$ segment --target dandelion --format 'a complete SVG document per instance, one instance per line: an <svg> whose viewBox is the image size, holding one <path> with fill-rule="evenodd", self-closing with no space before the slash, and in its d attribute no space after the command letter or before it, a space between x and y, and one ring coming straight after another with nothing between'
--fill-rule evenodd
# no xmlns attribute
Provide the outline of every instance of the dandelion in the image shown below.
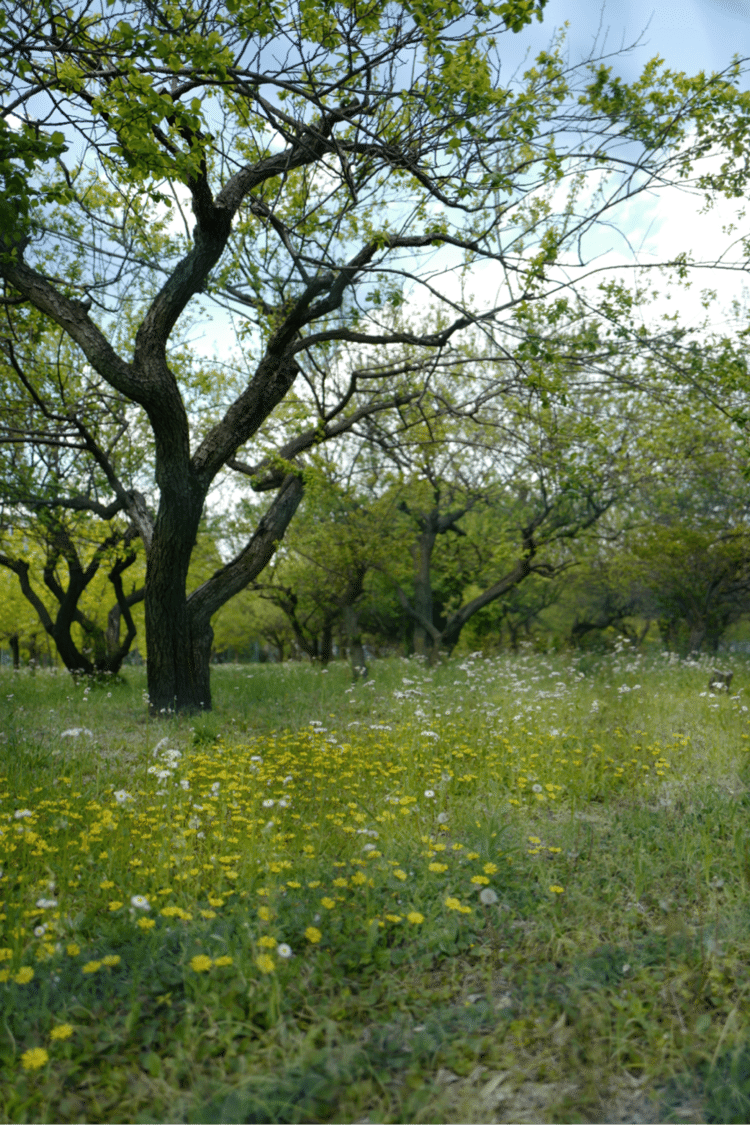
<svg viewBox="0 0 750 1125"><path fill-rule="evenodd" d="M564 888L557 884L553 884L549 886L548 890L552 893L556 894L560 894L564 892Z"/></svg>
<svg viewBox="0 0 750 1125"><path fill-rule="evenodd" d="M264 935L259 938L258 944L261 948L265 948L272 949L276 947L276 939L268 935Z"/></svg>
<svg viewBox="0 0 750 1125"><path fill-rule="evenodd" d="M64 1040L68 1038L73 1034L74 1030L73 1026L67 1023L63 1023L53 1028L50 1033L50 1038L54 1040Z"/></svg>
<svg viewBox="0 0 750 1125"><path fill-rule="evenodd" d="M80 946L76 943L68 943L66 947L66 951L69 956L74 957L80 955Z"/></svg>
<svg viewBox="0 0 750 1125"><path fill-rule="evenodd" d="M395 868L392 873L395 877L401 881L405 881L408 877L405 871L399 868Z"/></svg>
<svg viewBox="0 0 750 1125"><path fill-rule="evenodd" d="M293 952L290 946L286 943L279 943L276 950L278 956L283 959L288 959L293 956Z"/></svg>
<svg viewBox="0 0 750 1125"><path fill-rule="evenodd" d="M305 931L305 936L311 944L315 944L319 943L322 937L321 931L314 926L308 926Z"/></svg>
<svg viewBox="0 0 750 1125"><path fill-rule="evenodd" d="M387 913L385 916L387 920L393 923L399 923L401 920L401 916L399 915Z"/></svg>
<svg viewBox="0 0 750 1125"><path fill-rule="evenodd" d="M407 921L412 924L421 924L424 920L424 916L419 912L415 911L412 911L407 914Z"/></svg>
<svg viewBox="0 0 750 1125"><path fill-rule="evenodd" d="M49 1053L43 1048L36 1047L24 1052L21 1057L21 1064L24 1069L29 1070L39 1069L47 1063L49 1059Z"/></svg>
<svg viewBox="0 0 750 1125"><path fill-rule="evenodd" d="M458 899L452 896L448 896L445 901L445 905L450 909L465 914L471 913L471 908L467 906L462 905Z"/></svg>
<svg viewBox="0 0 750 1125"><path fill-rule="evenodd" d="M233 958L228 955L223 955L218 957L214 961L214 965L218 967L222 967L231 966L233 963Z"/></svg>
<svg viewBox="0 0 750 1125"><path fill-rule="evenodd" d="M204 972L209 971L213 963L211 958L206 955L195 955L189 962L191 969L196 972Z"/></svg>
<svg viewBox="0 0 750 1125"><path fill-rule="evenodd" d="M435 794L433 790L429 789L428 789L423 792L425 793L424 794L425 798L430 799L434 798Z"/></svg>
<svg viewBox="0 0 750 1125"><path fill-rule="evenodd" d="M150 905L147 898L141 895L135 895L130 898L131 906L137 909L150 910Z"/></svg>
<svg viewBox="0 0 750 1125"><path fill-rule="evenodd" d="M110 912L115 912L120 909L123 905L122 901L116 900L111 900L108 908Z"/></svg>
<svg viewBox="0 0 750 1125"><path fill-rule="evenodd" d="M155 924L155 919L142 917L136 923L138 927L145 931L154 928Z"/></svg>
<svg viewBox="0 0 750 1125"><path fill-rule="evenodd" d="M94 960L89 962L82 966L82 972L89 974L95 973L100 969L102 965L101 961Z"/></svg>
<svg viewBox="0 0 750 1125"><path fill-rule="evenodd" d="M0 962L7 960L11 960L13 955L13 951L8 948L0 948Z"/></svg>
<svg viewBox="0 0 750 1125"><path fill-rule="evenodd" d="M476 875L471 878L471 883L477 885L485 885L489 884L489 878L484 875Z"/></svg>
<svg viewBox="0 0 750 1125"><path fill-rule="evenodd" d="M275 971L275 963L272 957L267 954L260 954L255 960L255 964L262 973L269 974Z"/></svg>
<svg viewBox="0 0 750 1125"><path fill-rule="evenodd" d="M320 899L321 903L326 909L330 910L335 907L335 901L328 897L324 897Z"/></svg>
<svg viewBox="0 0 750 1125"><path fill-rule="evenodd" d="M438 815L436 819L438 824L446 824L449 818L447 813L443 812Z"/></svg>
<svg viewBox="0 0 750 1125"><path fill-rule="evenodd" d="M263 808L269 808L273 807L275 803L274 800L269 798L270 799L265 799L262 803Z"/></svg>
<svg viewBox="0 0 750 1125"><path fill-rule="evenodd" d="M120 955L107 955L102 958L102 964L106 966L111 967L118 965L121 961Z"/></svg>
<svg viewBox="0 0 750 1125"><path fill-rule="evenodd" d="M13 977L13 980L18 984L25 984L30 982L34 976L34 969L28 966L23 966L17 971Z"/></svg>
<svg viewBox="0 0 750 1125"><path fill-rule="evenodd" d="M128 791L122 789L114 791L113 796L118 804L122 805L134 800L134 799Z"/></svg>
<svg viewBox="0 0 750 1125"><path fill-rule="evenodd" d="M483 905L492 905L498 902L498 897L495 891L489 887L484 887L481 891L479 897Z"/></svg>
<svg viewBox="0 0 750 1125"><path fill-rule="evenodd" d="M447 871L449 865L437 862L433 862L428 865L428 871L435 873L441 873Z"/></svg>

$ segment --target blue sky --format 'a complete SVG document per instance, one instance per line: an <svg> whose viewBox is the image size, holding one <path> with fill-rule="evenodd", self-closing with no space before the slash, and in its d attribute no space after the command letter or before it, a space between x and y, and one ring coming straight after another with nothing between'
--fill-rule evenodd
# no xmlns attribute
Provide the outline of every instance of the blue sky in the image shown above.
<svg viewBox="0 0 750 1125"><path fill-rule="evenodd" d="M546 45L554 28L568 21L570 25L568 36L571 63L589 53L601 21L602 33L607 33L606 47L613 51L642 37L642 45L632 54L615 62L613 69L625 79L634 79L648 59L660 54L671 67L693 73L703 70L722 70L736 53L750 56L750 0L608 0L603 10L601 0L549 0L544 13L544 21L514 37L516 47L538 49Z"/></svg>
<svg viewBox="0 0 750 1125"><path fill-rule="evenodd" d="M517 35L503 37L502 48L508 79L522 63L548 45L556 29L568 22L566 42L571 65L594 54L614 54L606 63L625 81L635 81L648 60L659 54L669 68L691 74L725 70L735 54L750 59L750 0L608 0L603 7L602 0L549 0L541 24L535 23ZM715 261L733 241L721 228L735 218L741 202L718 201L709 215L699 213L703 199L682 191L666 191L632 201L617 212L616 225L628 241L612 230L593 237L599 264L626 266L634 264L631 245L642 263L669 260L682 250L692 252L695 261ZM672 312L678 306L685 320L702 321L706 315L701 303L701 290L711 287L718 295L710 310L710 318L717 328L726 321L725 313L734 299L750 302L747 270L694 270L690 291L674 293L669 302L659 299L658 312ZM739 220L734 238L750 232L750 217ZM625 55L615 53L639 40L639 45ZM643 310L644 319L651 319L652 310ZM633 279L632 269L625 269L624 276Z"/></svg>

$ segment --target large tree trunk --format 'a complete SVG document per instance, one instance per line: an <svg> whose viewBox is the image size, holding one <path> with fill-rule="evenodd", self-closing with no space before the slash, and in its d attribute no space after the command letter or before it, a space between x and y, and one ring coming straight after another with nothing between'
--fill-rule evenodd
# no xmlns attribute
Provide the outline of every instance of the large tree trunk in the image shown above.
<svg viewBox="0 0 750 1125"><path fill-rule="evenodd" d="M416 655L432 657L434 648L433 638L426 627L426 622L433 623L433 598L431 584L431 558L435 544L437 533L433 519L428 519L415 547L415 568L414 607L416 614L414 628L414 651Z"/></svg>
<svg viewBox="0 0 750 1125"><path fill-rule="evenodd" d="M205 650L205 632L210 626L210 617L193 633L188 612L186 586L188 568L198 529L204 496L191 497L187 484L180 496L168 496L163 492L147 562L145 601L145 621L147 645L147 680L150 712L155 715L211 709L210 694L206 697L208 674L200 675L195 663ZM210 639L207 653L210 659Z"/></svg>
<svg viewBox="0 0 750 1125"><path fill-rule="evenodd" d="M186 496L181 507L172 501L161 506L148 559L145 604L148 651L147 672L150 711L156 715L177 712L192 712L211 709L210 660L213 637L211 618L222 606L256 577L268 563L303 497L303 482L297 475L289 473L251 539L239 555L186 598L187 571L199 524L203 499L193 502Z"/></svg>

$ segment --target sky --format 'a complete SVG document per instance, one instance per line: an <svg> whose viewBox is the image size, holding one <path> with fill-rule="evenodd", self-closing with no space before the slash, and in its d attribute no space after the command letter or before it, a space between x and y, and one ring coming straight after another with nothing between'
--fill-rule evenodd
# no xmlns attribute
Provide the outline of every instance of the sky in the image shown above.
<svg viewBox="0 0 750 1125"><path fill-rule="evenodd" d="M571 65L594 53L611 52L638 42L632 52L606 61L624 81L635 81L648 60L659 55L669 68L692 74L725 70L735 54L750 58L750 0L605 0L549 0L542 21L503 41L509 76L522 62L527 51L531 57L548 45L555 29L568 22L566 44ZM699 215L701 201L683 192L670 192L632 203L618 217L643 262L663 260L683 250L692 250L696 261L714 260L732 241L721 228L735 217L739 204L720 201L709 215ZM680 308L686 318L706 316L699 293L708 286L718 292L709 315L718 328L725 320L723 312L735 298L750 303L750 278L745 271L696 271L690 291L679 295ZM623 240L612 235L610 247L602 246L602 263L624 263L630 257ZM750 217L738 226L737 234L750 232ZM661 311L673 311L673 304L658 303Z"/></svg>
<svg viewBox="0 0 750 1125"><path fill-rule="evenodd" d="M693 73L703 70L722 70L735 54L750 55L750 0L608 0L604 6L600 0L550 0L544 11L544 20L514 37L517 47L533 44L533 49L544 47L549 40L552 29L569 21L569 39L571 63L588 54L598 34L600 46L605 33L607 49L618 49L641 39L641 44L633 54L615 64L614 69L624 79L635 79L643 64L655 55L660 55L671 67Z"/></svg>

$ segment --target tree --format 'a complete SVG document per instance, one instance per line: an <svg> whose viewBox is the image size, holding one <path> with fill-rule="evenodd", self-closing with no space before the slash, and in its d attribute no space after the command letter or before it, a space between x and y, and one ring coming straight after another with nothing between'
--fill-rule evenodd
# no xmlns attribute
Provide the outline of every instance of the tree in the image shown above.
<svg viewBox="0 0 750 1125"><path fill-rule="evenodd" d="M432 389L450 409L450 427L419 419L396 444L380 423L369 420L374 439L401 473L400 512L412 528L413 595L390 569L402 606L415 622L414 650L435 660L442 650L450 653L470 618L532 578L555 579L575 561L575 540L592 530L613 506L624 501L648 471L646 453L637 435L644 407L616 383L627 373L627 357L606 357L607 382L599 378L585 325L565 335L559 325L556 352L528 364L527 339L518 348L497 354L491 349L465 366L464 376L474 395L461 401L435 379ZM456 558L439 608L434 597L434 557L439 541L453 539ZM487 375L487 368L503 371L504 375Z"/></svg>
<svg viewBox="0 0 750 1125"><path fill-rule="evenodd" d="M210 707L211 619L220 607L262 572L300 501L304 472L290 463L316 444L346 431L359 417L414 399L400 366L372 366L367 348L411 343L418 354L409 373L440 352L477 316L449 287L441 286L448 313L443 329L415 336L392 330L379 310L398 304L415 277L437 294L440 277L485 261L496 263L509 285L483 318L544 295L547 277L565 247L579 248L586 231L620 202L690 164L684 137L697 116L703 142L714 119L733 105L733 78L662 81L652 67L634 93L613 83L605 67L586 88L586 68L566 72L558 44L540 55L517 88L500 80L500 38L540 17L546 0L511 0L480 5L422 0L365 6L316 0L279 7L266 0L206 0L186 7L146 0L95 8L81 0L64 9L53 0L15 0L4 12L0 84L0 168L5 184L0 260L7 309L23 301L60 327L113 392L145 413L152 436L158 500L155 513L111 481L111 502L138 530L148 551L145 608L150 706L154 712ZM212 423L192 414L169 348L187 308L203 296L245 318L237 334L245 356L245 382ZM228 466L276 493L254 534L235 557L188 597L185 580L206 497ZM243 452L297 385L301 387L275 460ZM151 225L164 223L165 208L184 221L184 231L152 239ZM364 361L341 382L340 348L360 347ZM604 170L604 181L591 206L576 209L591 196L585 177ZM133 352L123 350L122 320L132 329ZM59 265L50 259L52 244L62 246Z"/></svg>

